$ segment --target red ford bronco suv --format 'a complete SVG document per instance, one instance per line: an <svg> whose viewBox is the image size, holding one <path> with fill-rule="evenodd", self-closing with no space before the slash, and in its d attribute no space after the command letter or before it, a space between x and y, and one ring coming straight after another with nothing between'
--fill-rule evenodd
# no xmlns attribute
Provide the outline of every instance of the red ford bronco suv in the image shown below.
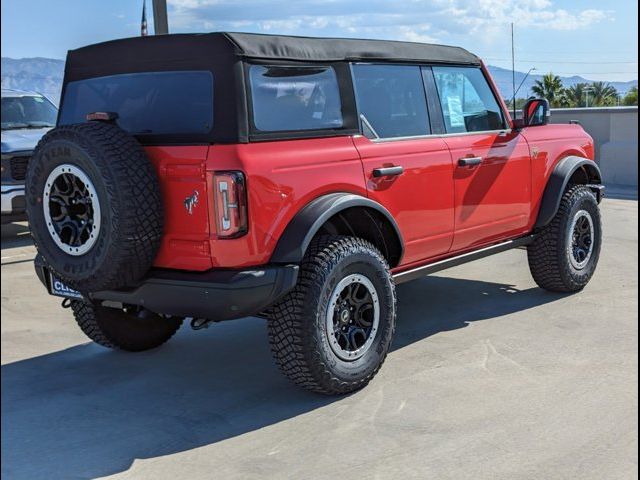
<svg viewBox="0 0 640 480"><path fill-rule="evenodd" d="M32 235L39 253L34 264L39 278L51 294L66 297L62 306L70 306L81 329L94 341L107 347L139 352L167 342L186 317L196 329L214 322L254 315L266 318L272 352L281 370L296 383L311 390L331 394L346 393L365 386L381 367L394 336L396 313L395 284L516 247L526 247L532 276L541 287L554 292L579 292L594 274L601 246L600 202L604 192L591 138L579 125L548 125L548 104L543 98L529 101L521 119L513 120L481 60L461 48L404 42L307 38L234 33L145 36L102 43L68 52L58 125L41 140L30 163L27 178L27 206Z"/></svg>

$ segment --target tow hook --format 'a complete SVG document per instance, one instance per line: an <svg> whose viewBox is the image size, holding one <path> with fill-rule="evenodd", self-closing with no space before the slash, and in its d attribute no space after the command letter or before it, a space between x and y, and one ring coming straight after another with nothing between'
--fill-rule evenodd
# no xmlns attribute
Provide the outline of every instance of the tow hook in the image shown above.
<svg viewBox="0 0 640 480"><path fill-rule="evenodd" d="M211 320L206 319L202 318L192 318L190 324L192 329L195 330L199 330L208 328L213 321Z"/></svg>

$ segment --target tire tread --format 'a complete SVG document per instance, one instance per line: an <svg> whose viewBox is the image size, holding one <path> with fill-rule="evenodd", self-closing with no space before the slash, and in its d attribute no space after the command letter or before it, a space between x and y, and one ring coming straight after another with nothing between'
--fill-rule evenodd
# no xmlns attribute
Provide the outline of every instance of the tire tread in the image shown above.
<svg viewBox="0 0 640 480"><path fill-rule="evenodd" d="M379 251L370 243L360 238L340 236L320 236L311 243L300 266L300 271L296 287L282 300L271 309L268 324L269 342L273 356L281 372L294 383L313 392L327 394L342 394L359 389L367 385L380 369L386 357L387 351L374 370L364 378L348 382L340 379L332 373L331 368L323 361L320 349L319 338L307 329L302 317L307 314L305 301L310 292L320 292L333 268L343 256L358 251L366 251L377 258L385 267L386 275L391 275L386 261ZM392 288L393 294L394 312L396 300L395 288Z"/></svg>

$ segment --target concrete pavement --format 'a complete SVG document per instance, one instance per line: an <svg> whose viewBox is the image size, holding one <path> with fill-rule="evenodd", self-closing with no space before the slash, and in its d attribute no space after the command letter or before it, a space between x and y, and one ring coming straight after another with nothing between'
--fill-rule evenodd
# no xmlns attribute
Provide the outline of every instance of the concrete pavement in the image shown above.
<svg viewBox="0 0 640 480"><path fill-rule="evenodd" d="M629 479L637 477L638 293L637 200L606 200L603 204L605 242L599 267L591 284L580 294L566 296L547 293L537 288L529 275L524 250L511 251L398 287L399 317L394 347L378 377L363 391L341 398L326 398L301 391L282 378L270 358L264 321L252 318L216 325L198 333L184 327L170 343L154 351L137 354L116 353L89 343L56 298L47 296L35 276L31 262L34 253L24 225L2 226L2 474L7 480L88 478L191 479L332 479L336 478L393 479Z"/></svg>

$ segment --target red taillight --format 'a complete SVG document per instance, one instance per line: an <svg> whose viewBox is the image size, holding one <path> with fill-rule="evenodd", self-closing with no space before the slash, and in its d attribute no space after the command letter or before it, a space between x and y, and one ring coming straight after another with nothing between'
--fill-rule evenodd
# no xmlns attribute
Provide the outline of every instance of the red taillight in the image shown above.
<svg viewBox="0 0 640 480"><path fill-rule="evenodd" d="M247 230L247 204L245 182L244 175L240 172L232 171L230 172L215 172L213 179L216 229L218 237L229 238L237 237L243 235Z"/></svg>

